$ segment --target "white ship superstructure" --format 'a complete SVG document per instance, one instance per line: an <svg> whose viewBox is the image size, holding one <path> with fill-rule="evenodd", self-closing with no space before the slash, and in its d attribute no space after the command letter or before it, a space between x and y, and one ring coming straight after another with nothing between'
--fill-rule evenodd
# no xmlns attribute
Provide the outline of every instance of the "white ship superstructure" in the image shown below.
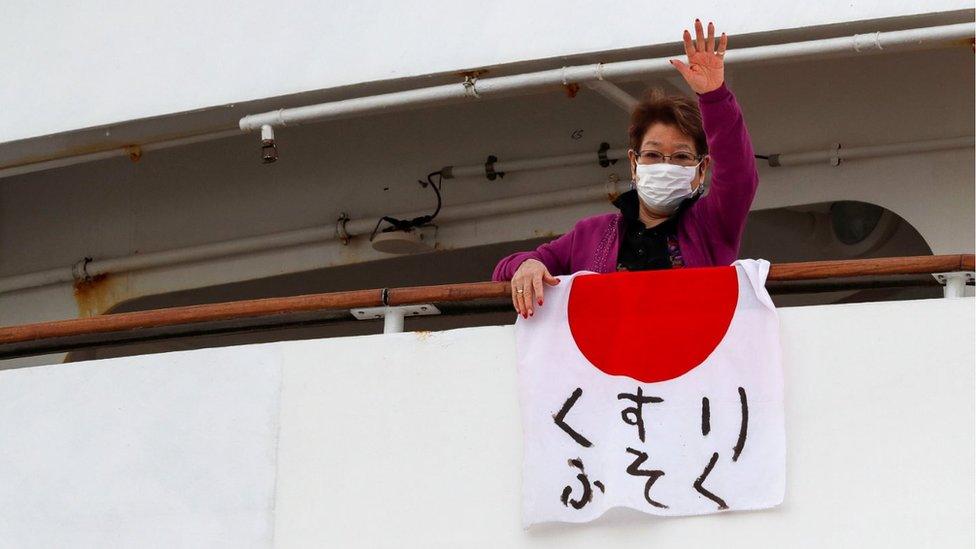
<svg viewBox="0 0 976 549"><path fill-rule="evenodd" d="M23 438L48 425L55 440L78 430L102 441L91 423L68 424L55 403L79 385L136 391L151 380L143 373L116 368L110 380L88 361L74 377L60 377L58 364L179 350L265 343L289 357L275 374L273 429L251 441L276 447L270 495L248 511L262 527L226 538L261 546L426 545L514 546L613 543L710 543L809 546L869 544L972 544L973 375L974 131L974 6L957 0L785 4L766 0L724 5L626 2L438 2L423 9L383 0L366 5L333 3L94 5L21 5L0 23L0 49L5 55L0 93L0 334L0 364L0 375L42 403L8 399L7 411L36 417L0 433ZM391 289L488 281L497 259L560 236L582 217L614 210L608 198L629 187L626 123L635 100L649 87L692 95L668 60L681 55L681 32L698 17L713 21L730 36L726 81L741 104L759 162L760 183L739 255L783 265L835 260L867 261L827 280L792 272L769 287L783 320L788 410L788 505L773 512L719 517L736 535L718 535L708 518L646 525L628 517L576 530L526 534L517 527L518 430L513 371L495 368L514 357L510 303L479 287L411 294ZM140 538L105 533L106 517L117 511L129 529L147 518L109 498L72 510L42 544L110 545ZM95 337L60 321L247 300L224 317L207 308L195 330L171 318L166 325L120 324ZM277 312L249 300L329 293L332 313L263 321ZM80 470L105 458L90 445L30 446L37 452L40 479L77 452ZM204 416L177 387L171 395L182 411L136 446L147 450L174 441L167 433ZM169 529L160 539L179 545L217 539L222 506L194 527L213 539ZM423 228L372 234L383 216L407 219L431 214L440 200L440 212ZM957 467L961 485L927 486L918 471ZM21 508L20 524L56 514L42 496ZM148 425L167 408L163 398L131 417ZM118 412L88 400L73 404L107 421ZM228 407L251 394L242 386L227 389ZM157 374L191 384L178 369L160 367ZM337 362L318 368L303 361L318 353ZM83 536L85 520L96 520L103 535ZM92 503L98 482L73 494ZM388 434L399 460L380 452ZM412 470L416 478L370 473ZM898 257L916 260L880 264L869 260ZM38 494L57 494L55 485L38 485ZM337 293L390 288L377 295ZM443 396L470 391L470 401ZM344 467L349 479L328 477Z"/></svg>

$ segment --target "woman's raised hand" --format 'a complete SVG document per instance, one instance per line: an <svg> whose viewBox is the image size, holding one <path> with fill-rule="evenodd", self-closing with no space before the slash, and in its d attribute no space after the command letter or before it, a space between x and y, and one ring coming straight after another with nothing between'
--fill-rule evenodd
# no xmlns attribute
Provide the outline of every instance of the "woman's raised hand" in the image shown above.
<svg viewBox="0 0 976 549"><path fill-rule="evenodd" d="M543 290L544 284L553 285L559 284L560 280L552 276L544 264L536 259L527 259L517 269L511 281L511 287L513 306L524 319L532 316L534 303L541 306L543 302Z"/></svg>
<svg viewBox="0 0 976 549"><path fill-rule="evenodd" d="M707 37L704 33L701 21L696 18L695 23L696 36L694 42L689 31L685 30L683 36L684 45L687 56L687 64L677 59L670 60L672 64L678 70L693 90L700 95L719 88L724 81L724 57L728 40L726 34L722 32L716 47L715 38L715 29L712 22L708 22Z"/></svg>

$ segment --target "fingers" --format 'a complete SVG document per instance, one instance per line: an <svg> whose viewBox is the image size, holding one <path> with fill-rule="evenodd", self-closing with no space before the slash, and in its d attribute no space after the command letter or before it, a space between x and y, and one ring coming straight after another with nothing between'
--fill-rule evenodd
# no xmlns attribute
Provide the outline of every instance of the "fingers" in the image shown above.
<svg viewBox="0 0 976 549"><path fill-rule="evenodd" d="M513 306L514 308L520 316L524 316L521 305L521 300L519 295L517 292L517 282L513 278L511 286L511 293Z"/></svg>
<svg viewBox="0 0 976 549"><path fill-rule="evenodd" d="M707 34L705 42L705 52L711 52L715 51L715 35L714 33L715 29L713 23L709 21L707 28Z"/></svg>
<svg viewBox="0 0 976 549"><path fill-rule="evenodd" d="M724 55L728 43L728 39L727 35L723 32L720 37L716 53L720 55Z"/></svg>
<svg viewBox="0 0 976 549"><path fill-rule="evenodd" d="M683 41L686 55L690 58L695 52L695 48L692 42L691 36L690 32L686 29L683 34Z"/></svg>
<svg viewBox="0 0 976 549"><path fill-rule="evenodd" d="M531 301L540 307L543 303L543 277L540 272L540 276L534 278L532 282L532 287L534 292L534 296Z"/></svg>
<svg viewBox="0 0 976 549"><path fill-rule="evenodd" d="M693 73L687 65L681 61L673 58L670 62L679 72L686 80L692 77Z"/></svg>
<svg viewBox="0 0 976 549"><path fill-rule="evenodd" d="M519 285L513 289L513 300L517 313L524 318L528 318L530 315L529 300L528 302L526 296L531 294L531 287L524 278L517 283Z"/></svg>
<svg viewBox="0 0 976 549"><path fill-rule="evenodd" d="M705 41L703 28L700 20L696 18L695 23L695 32L696 38L695 42L696 50L700 52L706 51L705 46Z"/></svg>
<svg viewBox="0 0 976 549"><path fill-rule="evenodd" d="M559 284L560 280L552 276L544 265L527 262L525 269L520 268L512 279L511 286L512 303L516 311L524 318L531 317L534 313L534 307L543 305L544 284L553 285Z"/></svg>
<svg viewBox="0 0 976 549"><path fill-rule="evenodd" d="M531 278L524 280L525 284L522 286L523 292L519 295L523 312L523 318L527 318L533 316L533 306L532 302L533 288L533 282Z"/></svg>

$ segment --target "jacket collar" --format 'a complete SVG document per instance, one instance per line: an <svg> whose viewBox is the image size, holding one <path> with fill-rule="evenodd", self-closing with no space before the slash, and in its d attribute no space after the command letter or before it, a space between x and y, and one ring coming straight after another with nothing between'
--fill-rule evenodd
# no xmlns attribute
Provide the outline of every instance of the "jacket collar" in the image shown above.
<svg viewBox="0 0 976 549"><path fill-rule="evenodd" d="M644 226L639 217L639 198L635 189L631 189L618 196L612 203L616 207L620 210L624 220L628 223L638 223ZM658 226L676 223L681 214L697 201L702 194L695 194L694 196L684 200L679 206L676 212Z"/></svg>

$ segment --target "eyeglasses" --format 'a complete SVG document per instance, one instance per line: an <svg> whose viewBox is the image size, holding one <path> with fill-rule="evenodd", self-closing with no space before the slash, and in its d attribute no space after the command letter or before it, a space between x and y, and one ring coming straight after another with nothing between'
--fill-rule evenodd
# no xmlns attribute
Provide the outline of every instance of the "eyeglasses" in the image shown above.
<svg viewBox="0 0 976 549"><path fill-rule="evenodd" d="M679 151L670 155L666 155L656 150L643 150L636 154L637 158L637 162L642 165L655 164L666 162L677 165L688 167L699 164L704 155L697 155L690 152Z"/></svg>

